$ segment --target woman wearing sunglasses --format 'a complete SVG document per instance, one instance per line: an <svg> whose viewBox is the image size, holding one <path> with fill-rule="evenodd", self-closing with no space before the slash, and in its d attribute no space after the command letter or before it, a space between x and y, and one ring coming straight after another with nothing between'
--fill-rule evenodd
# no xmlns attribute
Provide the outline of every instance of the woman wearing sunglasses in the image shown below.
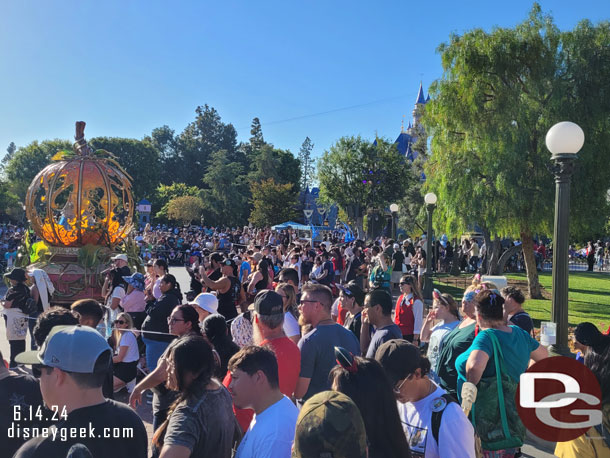
<svg viewBox="0 0 610 458"><path fill-rule="evenodd" d="M136 385L130 396L129 403L134 409L141 401L142 394L146 389L151 389L154 395L152 404L153 416L153 431L157 429L166 419L168 410L177 397L176 393L168 390L165 385L168 375L167 357L170 347L168 346L160 357L154 370ZM173 308L171 313L167 320L169 333L179 338L192 335L201 336L201 331L199 323L199 316L193 305L182 304Z"/></svg>
<svg viewBox="0 0 610 458"><path fill-rule="evenodd" d="M412 275L404 275L399 282L401 294L396 303L395 322L401 330L404 339L419 346L419 339L422 326L423 310L423 303L422 296L418 287L417 280Z"/></svg>
<svg viewBox="0 0 610 458"><path fill-rule="evenodd" d="M121 312L117 316L113 323L112 341L114 353L113 360L113 370L114 374L113 381L113 387L115 392L126 386L129 390L134 388L137 371L137 365L139 358L139 350L136 337L131 330L134 328L131 316L125 312Z"/></svg>

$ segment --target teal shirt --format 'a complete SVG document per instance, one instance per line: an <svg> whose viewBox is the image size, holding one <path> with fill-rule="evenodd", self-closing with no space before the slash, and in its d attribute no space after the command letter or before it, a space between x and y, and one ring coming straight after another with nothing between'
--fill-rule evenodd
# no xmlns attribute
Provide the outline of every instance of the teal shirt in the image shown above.
<svg viewBox="0 0 610 458"><path fill-rule="evenodd" d="M511 325L509 327L513 332L507 332L495 329L489 329L479 332L469 349L457 357L455 364L458 374L458 394L461 399L461 386L466 380L466 363L471 352L475 350L480 350L485 352L489 356L489 360L483 373L482 377L490 377L495 375L495 363L493 357L493 346L489 333L493 333L497 337L504 356L504 367L509 376L519 382L520 375L525 372L528 366L531 352L538 348L539 343L520 327Z"/></svg>

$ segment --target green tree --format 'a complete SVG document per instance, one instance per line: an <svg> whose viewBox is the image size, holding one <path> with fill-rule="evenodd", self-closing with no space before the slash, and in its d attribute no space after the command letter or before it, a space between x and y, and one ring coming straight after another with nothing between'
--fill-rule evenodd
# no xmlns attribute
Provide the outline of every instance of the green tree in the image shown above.
<svg viewBox="0 0 610 458"><path fill-rule="evenodd" d="M10 143L7 148L7 153L2 159L0 163L0 169L4 170L5 167L7 163L11 161L17 149L17 148L14 142L10 142Z"/></svg>
<svg viewBox="0 0 610 458"><path fill-rule="evenodd" d="M23 213L23 209L18 197L13 193L7 183L0 181L0 221L6 222L7 218L14 220L17 220Z"/></svg>
<svg viewBox="0 0 610 458"><path fill-rule="evenodd" d="M179 221L184 225L187 225L194 221L199 221L203 213L203 203L199 197L191 196L183 196L181 197L177 197L169 201L167 212L169 220Z"/></svg>
<svg viewBox="0 0 610 458"><path fill-rule="evenodd" d="M608 214L607 194L610 170L598 165L608 162L610 91L610 25L607 21L594 26L588 21L581 22L573 31L560 32L549 16L542 14L539 5L535 4L529 17L513 29L496 28L489 32L478 29L450 37L450 42L439 46L444 72L442 78L431 84L431 100L426 106L422 120L426 130L432 134L430 158L426 164L426 188L438 194L437 226L456 236L476 223L484 225L491 236L521 237L531 298L541 296L533 252L533 234L550 234L553 220L554 188L553 177L547 168L551 160L544 141L547 130L557 122L570 119L577 122L585 129L586 142L577 159L577 171L573 180L572 233L590 233L602 228ZM581 201L586 195L586 205Z"/></svg>
<svg viewBox="0 0 610 458"><path fill-rule="evenodd" d="M206 187L201 192L201 196L204 203L206 223L213 225L243 225L247 218L249 190L243 174L243 166L237 162L229 162L226 150L221 150L212 154L210 164L202 180Z"/></svg>
<svg viewBox="0 0 610 458"><path fill-rule="evenodd" d="M153 207L158 210L155 212L155 217L164 220L168 219L168 206L170 201L178 197L189 196L193 196L198 197L200 192L199 188L195 186L188 186L184 183L173 183L170 185L159 185L156 191L155 200L154 198Z"/></svg>
<svg viewBox="0 0 610 458"><path fill-rule="evenodd" d="M251 201L253 207L249 220L255 227L265 227L270 226L293 219L297 216L296 208L297 200L293 189L294 185L289 183L283 184L277 183L271 178L259 182L255 182L251 184L251 192L252 196Z"/></svg>
<svg viewBox="0 0 610 458"><path fill-rule="evenodd" d="M50 163L52 157L60 150L72 150L72 143L64 140L47 140L41 142L35 141L24 147L19 147L14 153L11 159L5 165L4 171L9 188L13 194L17 196L20 201L25 202L25 196L28 188L34 178L44 167Z"/></svg>
<svg viewBox="0 0 610 458"><path fill-rule="evenodd" d="M321 198L327 201L335 202L347 211L350 219L355 220L359 238L363 238L363 216L368 211L381 211L390 204L404 197L406 192L416 181L411 169L410 163L402 158L394 144L379 138L373 143L365 140L359 137L342 137L319 159L317 167Z"/></svg>
<svg viewBox="0 0 610 458"><path fill-rule="evenodd" d="M160 171L159 152L150 141L125 138L111 137L97 137L90 140L90 145L95 149L104 149L116 156L118 162L132 178L132 190L134 198L136 202L145 197L149 198L154 194L159 181Z"/></svg>
<svg viewBox="0 0 610 458"><path fill-rule="evenodd" d="M159 153L160 169L164 172L160 174L160 180L162 184L170 184L178 181L179 159L175 131L165 124L163 126L153 129L150 136L145 137L144 140L150 142Z"/></svg>
<svg viewBox="0 0 610 458"><path fill-rule="evenodd" d="M284 150L276 148L269 144L264 144L258 154L254 157L249 176L250 181L255 182L260 182L271 177L276 183L285 184L293 184L293 193L298 196L301 172L299 159L295 158L289 150Z"/></svg>
<svg viewBox="0 0 610 458"><path fill-rule="evenodd" d="M251 138L249 139L249 143L251 146L253 151L259 151L266 143L263 136L261 123L260 122L260 118L256 117L252 119L250 134L251 132Z"/></svg>
<svg viewBox="0 0 610 458"><path fill-rule="evenodd" d="M300 162L301 172L301 179L300 184L301 190L305 190L312 185L312 182L315 175L315 164L311 157L311 153L313 149L314 145L308 136L306 137L301 146L298 156Z"/></svg>
<svg viewBox="0 0 610 458"><path fill-rule="evenodd" d="M178 173L177 180L191 186L199 186L202 178L208 166L212 153L221 150L225 150L228 156L232 158L236 155L237 143L237 134L232 124L225 124L216 110L206 105L197 107L195 120L189 124L177 139L178 159L176 169Z"/></svg>

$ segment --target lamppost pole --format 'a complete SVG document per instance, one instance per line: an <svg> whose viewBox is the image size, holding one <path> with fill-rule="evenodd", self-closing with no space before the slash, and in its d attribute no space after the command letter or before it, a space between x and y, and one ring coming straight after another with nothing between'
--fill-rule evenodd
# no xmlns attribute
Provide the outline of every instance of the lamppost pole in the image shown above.
<svg viewBox="0 0 610 458"><path fill-rule="evenodd" d="M425 300L432 300L433 283L432 278L432 240L433 236L432 219L432 215L436 205L437 197L434 193L429 193L425 195L424 199L426 206L428 220L427 221L426 259L426 270L424 276L424 288L423 295Z"/></svg>
<svg viewBox="0 0 610 458"><path fill-rule="evenodd" d="M392 237L396 242L397 234L397 214L399 210L399 205L395 203L392 203L389 208L391 213L392 221Z"/></svg>
<svg viewBox="0 0 610 458"><path fill-rule="evenodd" d="M554 164L552 169L556 185L553 248L552 287L552 302L551 321L556 324L556 343L549 348L552 353L560 355L570 355L568 344L568 297L569 275L569 221L570 183L574 168L574 159L584 143L584 133L578 125L570 122L562 122L553 126L548 132L546 138L547 148L551 151Z"/></svg>

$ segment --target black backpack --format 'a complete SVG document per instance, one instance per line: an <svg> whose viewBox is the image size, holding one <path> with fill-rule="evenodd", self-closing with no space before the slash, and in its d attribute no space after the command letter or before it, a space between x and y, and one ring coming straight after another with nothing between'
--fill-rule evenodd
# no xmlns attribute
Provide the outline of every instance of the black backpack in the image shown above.
<svg viewBox="0 0 610 458"><path fill-rule="evenodd" d="M441 396L444 400L445 398L446 403L440 410L432 412L431 421L432 434L437 444L438 444L439 434L442 418L442 416L447 406L451 403L458 403L454 397L446 393Z"/></svg>

